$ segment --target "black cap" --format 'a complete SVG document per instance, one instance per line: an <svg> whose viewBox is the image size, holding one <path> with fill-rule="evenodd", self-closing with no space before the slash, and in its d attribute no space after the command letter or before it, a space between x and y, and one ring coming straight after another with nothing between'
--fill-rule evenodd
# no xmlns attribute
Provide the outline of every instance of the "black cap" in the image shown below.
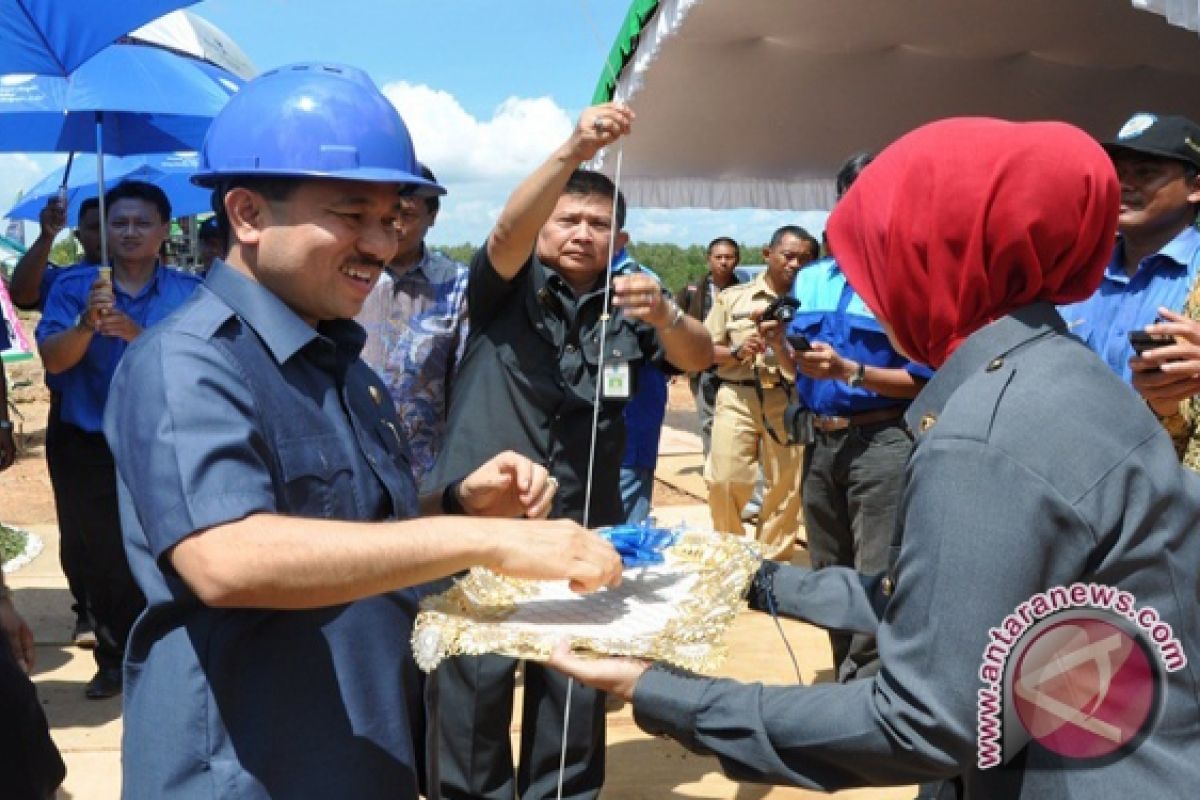
<svg viewBox="0 0 1200 800"><path fill-rule="evenodd" d="M201 222L197 230L197 236L202 239L211 237L216 238L221 236L218 220L214 215Z"/></svg>
<svg viewBox="0 0 1200 800"><path fill-rule="evenodd" d="M1148 113L1136 113L1123 125L1114 140L1104 143L1105 149L1112 155L1116 151L1125 150L1184 162L1200 170L1200 125L1185 117L1179 116L1160 116Z"/></svg>

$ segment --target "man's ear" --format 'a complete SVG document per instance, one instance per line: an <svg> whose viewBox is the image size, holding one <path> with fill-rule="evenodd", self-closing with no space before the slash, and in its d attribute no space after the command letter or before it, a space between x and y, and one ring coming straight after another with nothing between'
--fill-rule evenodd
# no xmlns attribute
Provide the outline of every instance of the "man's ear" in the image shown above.
<svg viewBox="0 0 1200 800"><path fill-rule="evenodd" d="M236 187L225 194L224 203L232 241L242 245L257 245L262 232L271 221L271 210L268 202L260 193L244 187Z"/></svg>
<svg viewBox="0 0 1200 800"><path fill-rule="evenodd" d="M1189 193L1187 197L1188 202L1194 204L1200 204L1200 173L1189 179Z"/></svg>

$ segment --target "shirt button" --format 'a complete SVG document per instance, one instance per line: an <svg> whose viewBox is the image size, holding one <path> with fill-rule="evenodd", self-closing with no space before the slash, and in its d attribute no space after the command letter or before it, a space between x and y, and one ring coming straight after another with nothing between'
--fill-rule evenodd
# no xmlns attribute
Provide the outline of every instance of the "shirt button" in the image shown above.
<svg viewBox="0 0 1200 800"><path fill-rule="evenodd" d="M894 582L891 576L884 576L881 582L881 589L885 597L890 597L894 593Z"/></svg>
<svg viewBox="0 0 1200 800"><path fill-rule="evenodd" d="M937 416L931 413L923 415L919 423L919 428L921 433L926 432L933 427L936 422Z"/></svg>
<svg viewBox="0 0 1200 800"><path fill-rule="evenodd" d="M994 372L1002 368L1004 364L1004 359L1002 358L993 359L987 366L986 369L987 372Z"/></svg>
<svg viewBox="0 0 1200 800"><path fill-rule="evenodd" d="M574 345L568 344L565 348L565 353L573 354L577 349Z"/></svg>

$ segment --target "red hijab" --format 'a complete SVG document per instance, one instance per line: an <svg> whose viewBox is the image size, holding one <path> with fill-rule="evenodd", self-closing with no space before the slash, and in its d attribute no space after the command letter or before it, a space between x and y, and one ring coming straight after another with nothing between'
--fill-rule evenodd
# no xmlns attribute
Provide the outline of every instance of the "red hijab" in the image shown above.
<svg viewBox="0 0 1200 800"><path fill-rule="evenodd" d="M841 268L868 306L892 328L897 342L910 358L934 367L940 366L967 337L988 323L1034 301L1069 303L1089 297L1098 285L1113 248L1119 204L1119 187L1109 155L1085 132L1060 122L1015 123L983 118L960 118L931 123L908 134L891 145L865 170L833 212L828 227L832 249Z"/></svg>

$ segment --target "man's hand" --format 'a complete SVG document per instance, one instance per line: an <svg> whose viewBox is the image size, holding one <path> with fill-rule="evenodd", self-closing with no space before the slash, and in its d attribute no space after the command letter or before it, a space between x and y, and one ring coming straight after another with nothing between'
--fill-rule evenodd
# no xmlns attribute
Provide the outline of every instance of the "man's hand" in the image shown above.
<svg viewBox="0 0 1200 800"><path fill-rule="evenodd" d="M582 114L568 142L568 148L575 161L582 162L591 160L597 152L630 132L634 114L631 109L622 104L610 102L588 108Z"/></svg>
<svg viewBox="0 0 1200 800"><path fill-rule="evenodd" d="M58 235L67 225L66 209L59 204L57 196L47 201L39 215L39 224L41 228L40 236L47 236L51 240L55 239Z"/></svg>
<svg viewBox="0 0 1200 800"><path fill-rule="evenodd" d="M144 330L133 319L114 307L109 309L100 316L95 328L96 332L102 335L119 338L129 342L136 338Z"/></svg>
<svg viewBox="0 0 1200 800"><path fill-rule="evenodd" d="M755 331L744 338L736 347L732 347L730 353L738 362L745 363L752 362L759 355L765 352L767 348L767 344L762 335Z"/></svg>
<svg viewBox="0 0 1200 800"><path fill-rule="evenodd" d="M856 363L844 358L831 346L825 342L813 341L809 350L795 354L796 364L800 372L811 378L818 379L829 379L847 382L857 367Z"/></svg>
<svg viewBox="0 0 1200 800"><path fill-rule="evenodd" d="M762 319L763 308L752 312L751 318L755 321L758 334L766 345L777 352L783 349L786 331L786 327L776 319Z"/></svg>
<svg viewBox="0 0 1200 800"><path fill-rule="evenodd" d="M614 278L612 284L613 304L621 308L628 318L643 321L657 328L665 327L672 322L676 307L664 294L658 281L649 275L635 273Z"/></svg>
<svg viewBox="0 0 1200 800"><path fill-rule="evenodd" d="M483 564L496 573L512 577L535 580L568 580L571 589L577 592L588 592L619 584L622 571L621 557L607 540L568 519L509 522L516 527L504 529L499 526L488 541L490 552Z"/></svg>
<svg viewBox="0 0 1200 800"><path fill-rule="evenodd" d="M1146 351L1143 355L1134 357L1129 361L1133 374L1133 386L1151 405L1157 413L1164 416L1176 412L1179 402L1200 393L1200 323L1165 308L1159 308L1159 316L1165 321L1147 326L1145 330L1153 335L1170 336L1174 338L1174 343Z"/></svg>
<svg viewBox="0 0 1200 800"><path fill-rule="evenodd" d="M98 277L90 287L86 308L82 316L82 325L97 331L101 319L114 307L115 301L111 284L102 277Z"/></svg>
<svg viewBox="0 0 1200 800"><path fill-rule="evenodd" d="M29 627L16 610L10 598L0 599L0 628L3 632L6 641L0 645L7 644L11 649L14 657L20 667L27 674L31 672L35 663L35 651L33 635Z"/></svg>
<svg viewBox="0 0 1200 800"><path fill-rule="evenodd" d="M465 478L458 486L458 498L465 511L472 516L545 518L549 514L558 483L544 467L513 451L506 451L488 461Z"/></svg>
<svg viewBox="0 0 1200 800"><path fill-rule="evenodd" d="M584 658L574 655L566 641L562 641L553 650L548 665L585 685L613 695L627 702L632 701L637 682L650 666L648 662L636 658L618 657Z"/></svg>

